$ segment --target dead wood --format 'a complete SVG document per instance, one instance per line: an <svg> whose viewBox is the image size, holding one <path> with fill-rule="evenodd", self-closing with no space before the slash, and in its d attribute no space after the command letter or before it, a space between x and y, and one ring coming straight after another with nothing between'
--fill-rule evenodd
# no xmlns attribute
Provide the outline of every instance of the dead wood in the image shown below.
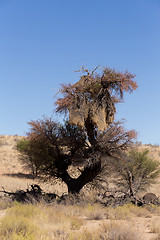
<svg viewBox="0 0 160 240"><path fill-rule="evenodd" d="M30 188L27 188L26 191L22 190L19 190L15 192L9 192L7 191L2 187L3 190L0 191L6 195L10 196L12 201L15 201L23 203L33 203L42 201L47 202L48 202L52 201L58 197L55 193L47 193L43 192L39 185L35 184L36 185L30 185Z"/></svg>

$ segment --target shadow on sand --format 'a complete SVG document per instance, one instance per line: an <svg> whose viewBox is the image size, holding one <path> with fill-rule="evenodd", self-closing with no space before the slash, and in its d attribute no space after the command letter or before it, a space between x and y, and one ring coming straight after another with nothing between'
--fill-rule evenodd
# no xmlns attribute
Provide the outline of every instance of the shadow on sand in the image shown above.
<svg viewBox="0 0 160 240"><path fill-rule="evenodd" d="M32 174L18 173L5 173L7 174L3 174L3 176L15 177L19 178L30 179L34 179L39 177L36 177L36 176Z"/></svg>

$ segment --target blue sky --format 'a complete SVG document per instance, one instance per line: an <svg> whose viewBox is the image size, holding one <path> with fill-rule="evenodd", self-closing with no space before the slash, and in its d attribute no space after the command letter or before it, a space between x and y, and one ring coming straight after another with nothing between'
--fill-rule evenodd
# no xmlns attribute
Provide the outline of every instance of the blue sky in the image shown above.
<svg viewBox="0 0 160 240"><path fill-rule="evenodd" d="M117 112L116 119L125 119L125 127L128 129L135 129L138 133L138 140L143 143L160 144L160 108L159 110L160 96L159 91L160 85L160 0L154 0L83 0L79 1L73 0L0 0L0 99L1 105L0 130L0 134L19 135L25 135L28 130L27 121L40 119L44 114L48 116L53 115L58 120L58 116L54 114L54 96L61 84L62 83L76 82L79 78L79 73L74 73L80 66L85 65L91 70L98 65L111 67L119 71L128 71L136 74L136 78L139 88L132 94L125 95L124 102L117 107Z"/></svg>

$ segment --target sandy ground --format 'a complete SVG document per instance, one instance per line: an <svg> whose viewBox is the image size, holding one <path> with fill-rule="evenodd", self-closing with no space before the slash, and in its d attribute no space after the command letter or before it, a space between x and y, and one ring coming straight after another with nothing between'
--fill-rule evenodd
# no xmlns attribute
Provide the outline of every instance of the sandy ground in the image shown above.
<svg viewBox="0 0 160 240"><path fill-rule="evenodd" d="M131 228L134 229L135 233L138 233L138 236L140 236L140 239L147 240L154 240L157 236L157 234L152 232L151 227L150 227L153 221L157 221L157 219L158 218L153 216L154 217L148 218L150 219L135 217L137 218L133 218L128 221L129 220L99 220L101 221L90 220L86 221L86 223L83 229L90 230L94 228L94 229L99 227L105 223L117 225L117 227L119 227L123 226L123 228L126 228L126 231ZM160 217L158 217L159 218L158 220L160 220ZM139 240L138 238L137 240Z"/></svg>

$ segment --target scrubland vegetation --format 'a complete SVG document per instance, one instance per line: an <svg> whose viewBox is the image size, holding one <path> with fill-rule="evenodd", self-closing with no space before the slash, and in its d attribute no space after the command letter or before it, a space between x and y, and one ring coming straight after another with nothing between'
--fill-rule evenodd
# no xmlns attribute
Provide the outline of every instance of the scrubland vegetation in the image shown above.
<svg viewBox="0 0 160 240"><path fill-rule="evenodd" d="M33 205L28 204L24 205L19 203L14 203L6 212L5 216L1 219L0 223L0 235L1 239L45 239L80 239L106 239L110 240L127 239L136 239L137 235L133 234L135 232L129 226L121 227L115 222L107 222L107 219L111 218L113 220L127 219L133 215L139 214L139 210L132 206L125 206L120 208L114 209L103 208L99 206L95 205L88 205L84 207L76 206L69 206L59 205L47 206L43 204ZM149 216L149 212L146 209L140 214L145 216L147 211ZM93 226L88 226L93 223L91 222L94 221ZM101 223L95 224L97 220Z"/></svg>
<svg viewBox="0 0 160 240"><path fill-rule="evenodd" d="M90 204L74 205L52 204L48 205L41 203L35 205L31 204L23 204L15 202L6 207L4 216L0 220L0 239L13 240L37 240L41 239L48 240L60 240L64 239L73 240L123 240L138 240L144 239L143 235L145 230L152 238L147 237L147 239L151 239L158 240L160 236L160 207L157 207L150 205L149 208L145 207L139 207L129 204L117 208L103 207L97 204ZM150 220L148 224L143 226L143 219ZM0 201L0 206L2 206L4 210L4 205Z"/></svg>

